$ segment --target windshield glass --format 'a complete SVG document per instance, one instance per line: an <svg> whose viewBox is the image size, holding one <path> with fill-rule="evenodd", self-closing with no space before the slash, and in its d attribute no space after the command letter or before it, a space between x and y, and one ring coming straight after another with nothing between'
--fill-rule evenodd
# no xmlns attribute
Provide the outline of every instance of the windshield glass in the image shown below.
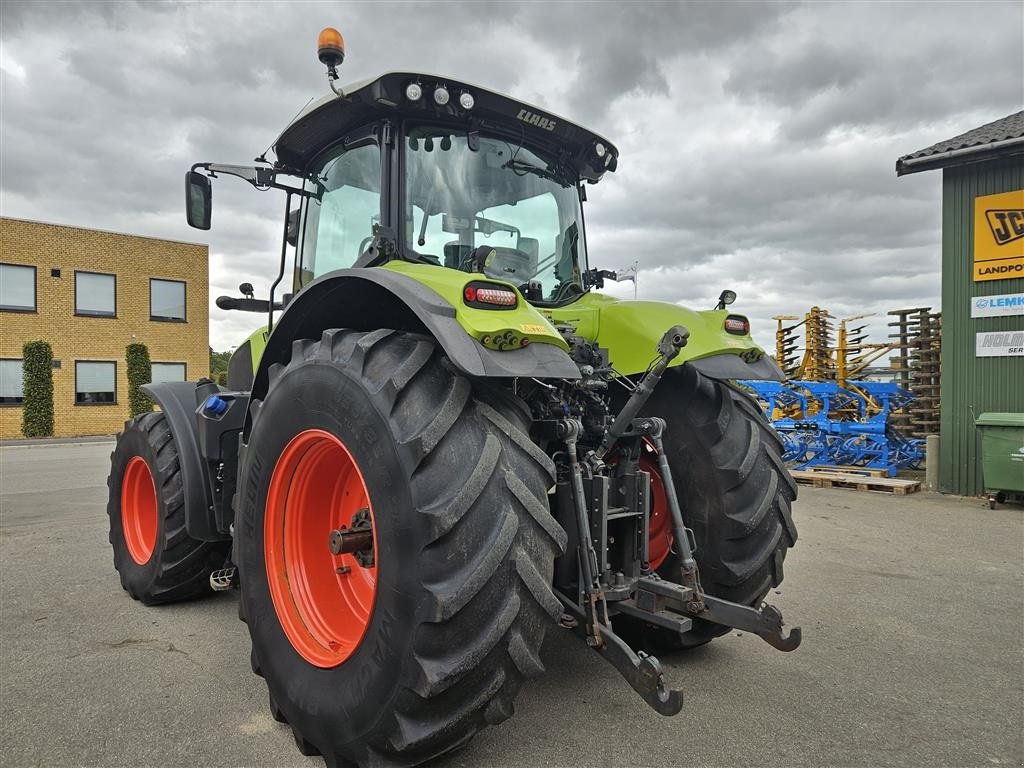
<svg viewBox="0 0 1024 768"><path fill-rule="evenodd" d="M406 141L405 251L446 267L477 272L517 285L533 301L558 302L581 292L581 271L586 263L583 226L575 180L561 177L550 164L526 148L500 138L480 136L478 149L470 149L467 135L436 128L411 128ZM526 287L532 280L540 284L527 294Z"/></svg>
<svg viewBox="0 0 1024 768"><path fill-rule="evenodd" d="M316 277L333 270L350 267L371 242L374 225L380 222L380 195L381 152L374 142L351 148L338 146L327 153L307 182L306 189L313 193L306 201L301 225L302 243L295 281L296 290Z"/></svg>

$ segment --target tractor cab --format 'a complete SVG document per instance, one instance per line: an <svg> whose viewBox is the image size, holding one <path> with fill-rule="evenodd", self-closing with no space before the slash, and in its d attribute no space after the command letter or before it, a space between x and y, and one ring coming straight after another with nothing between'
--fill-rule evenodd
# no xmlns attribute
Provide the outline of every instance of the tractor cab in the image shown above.
<svg viewBox="0 0 1024 768"><path fill-rule="evenodd" d="M514 285L533 304L560 305L585 292L586 248L581 206L584 181L595 183L617 164L616 151L607 140L537 108L482 88L448 78L398 71L344 89L345 97L329 96L296 118L275 143L280 167L296 172L305 185L298 225L295 291L329 271L374 263L366 255L377 231L392 232L394 257L487 276Z"/></svg>

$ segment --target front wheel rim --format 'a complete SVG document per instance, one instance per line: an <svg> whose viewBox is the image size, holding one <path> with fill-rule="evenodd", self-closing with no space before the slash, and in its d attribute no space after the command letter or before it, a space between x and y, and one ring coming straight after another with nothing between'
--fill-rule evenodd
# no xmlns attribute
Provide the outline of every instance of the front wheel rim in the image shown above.
<svg viewBox="0 0 1024 768"><path fill-rule="evenodd" d="M121 495L121 518L123 535L126 547L131 558L137 565L145 565L152 557L156 544L158 525L158 505L154 479L146 460L140 456L133 456L126 466L122 482Z"/></svg>
<svg viewBox="0 0 1024 768"><path fill-rule="evenodd" d="M328 543L331 531L348 527L359 510L369 511L375 558L379 554L375 524L365 481L354 458L339 438L321 429L300 431L284 448L272 472L266 507L264 529L264 554L271 597L282 629L295 651L309 663L322 668L334 668L348 659L359 646L369 624L376 596L377 563L364 568L354 554L331 555Z"/></svg>

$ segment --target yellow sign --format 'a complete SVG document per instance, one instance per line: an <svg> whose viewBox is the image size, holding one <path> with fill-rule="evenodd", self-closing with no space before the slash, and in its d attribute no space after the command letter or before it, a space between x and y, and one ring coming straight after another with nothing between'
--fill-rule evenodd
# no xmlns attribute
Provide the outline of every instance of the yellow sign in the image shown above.
<svg viewBox="0 0 1024 768"><path fill-rule="evenodd" d="M974 281L984 281L1024 276L1024 189L975 198L974 221L974 258L973 273Z"/></svg>
<svg viewBox="0 0 1024 768"><path fill-rule="evenodd" d="M549 329L542 325L528 324L524 324L520 326L522 332L526 333L541 334L549 334Z"/></svg>

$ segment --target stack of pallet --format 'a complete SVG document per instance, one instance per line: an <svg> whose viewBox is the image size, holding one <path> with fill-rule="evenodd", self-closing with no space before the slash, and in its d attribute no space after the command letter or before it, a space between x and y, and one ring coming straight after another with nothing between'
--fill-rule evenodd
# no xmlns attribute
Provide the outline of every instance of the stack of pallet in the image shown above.
<svg viewBox="0 0 1024 768"><path fill-rule="evenodd" d="M894 330L890 335L897 356L893 359L896 363L897 383L912 393L915 399L905 411L892 417L891 422L904 435L915 438L924 438L939 431L940 363L941 333L941 314L931 312L931 307L895 310L887 313L896 319L888 324Z"/></svg>

